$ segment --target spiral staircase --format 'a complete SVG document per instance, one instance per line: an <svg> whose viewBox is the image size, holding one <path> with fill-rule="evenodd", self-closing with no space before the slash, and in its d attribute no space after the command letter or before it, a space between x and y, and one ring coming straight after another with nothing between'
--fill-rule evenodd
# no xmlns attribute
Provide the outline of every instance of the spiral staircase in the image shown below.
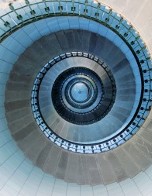
<svg viewBox="0 0 152 196"><path fill-rule="evenodd" d="M128 0L124 1L116 0L89 1L65 0L54 1L48 0L20 0L12 1L0 1L0 127L0 195L5 196L72 196L102 196L152 196L152 115L151 111L152 99L152 63L151 59L152 49L152 15L152 4L151 0L137 1Z"/></svg>

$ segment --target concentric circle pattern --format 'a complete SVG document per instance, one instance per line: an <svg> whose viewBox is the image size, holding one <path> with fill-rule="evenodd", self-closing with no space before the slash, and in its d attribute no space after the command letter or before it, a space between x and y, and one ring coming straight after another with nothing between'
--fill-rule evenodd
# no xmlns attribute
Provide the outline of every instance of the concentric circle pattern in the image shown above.
<svg viewBox="0 0 152 196"><path fill-rule="evenodd" d="M118 99L119 95L119 88L117 94L117 89L120 85L115 84L115 80L113 74L107 65L97 57L87 53L78 52L64 53L54 58L42 68L35 81L32 93L32 108L36 121L40 128L47 137L61 147L75 152L86 153L97 153L114 148L121 144L130 138L135 132L136 123L134 122L134 118L139 119L139 112L145 109L141 105L141 98L138 99L138 103L135 109L130 108L130 112L134 114L128 122L126 116L120 129L116 128L116 131L112 126L108 125L111 132L105 132L104 128L102 128L102 124L107 117L116 112L117 104L119 105ZM51 122L51 119L57 119L60 121L66 120L66 127L58 134L54 129ZM43 109L45 100L47 103L47 107L51 117L49 121L48 112ZM43 86L46 86L46 82L48 87L47 91L43 91ZM64 135L67 131L70 124L69 135ZM82 133L82 130L88 129L89 132ZM97 139L92 139L94 134L95 133ZM89 128L83 125L91 124ZM143 96L144 91L142 90L140 96ZM87 134L93 135L88 139ZM131 80L136 80L133 75ZM132 104L134 103L134 99L132 99ZM98 70L94 69L98 66ZM142 81L143 74L140 79ZM54 71L57 73L54 75Z"/></svg>
<svg viewBox="0 0 152 196"><path fill-rule="evenodd" d="M65 71L59 75L54 83L52 91L52 98L53 104L56 110L59 114L62 117L66 120L75 124L91 124L103 118L110 109L115 99L115 83L113 77L110 78L110 70L109 75L104 69L102 65L101 65L102 74L105 72L103 83L102 80L102 76L98 75L94 72L89 69L82 67L74 67L69 69ZM108 90L104 94L104 84L106 80L106 86L108 86ZM79 54L79 58L84 55L80 53L75 53L76 56ZM90 58L88 57L96 58L88 54L87 57L82 57L84 58ZM71 52L71 58L75 58L72 57L74 53Z"/></svg>
<svg viewBox="0 0 152 196"><path fill-rule="evenodd" d="M74 1L55 0L1 0L0 5L0 116L0 195L10 196L59 195L73 196L94 195L125 195L152 196L152 112L151 108L152 102L152 63L149 51L152 52L151 26L151 15L152 9L150 0L140 1L103 0L102 2L87 0Z"/></svg>
<svg viewBox="0 0 152 196"><path fill-rule="evenodd" d="M66 81L70 83L66 85L66 88L62 88L63 94L66 94L62 96L62 100L67 99L67 102L72 106L76 108L81 109L88 107L91 105L96 98L97 94L97 90L96 85L95 85L93 80L87 76L82 74L77 74L74 76L69 78L70 80L71 81ZM83 110L79 110L80 113ZM65 93L64 91L65 89Z"/></svg>
<svg viewBox="0 0 152 196"><path fill-rule="evenodd" d="M77 81L75 81L75 82L70 88L69 90L69 88L67 89L68 93L68 97L73 101L71 102L76 102L80 108L84 105L83 104L87 102L91 97L91 95L95 92L93 92L91 84L89 85L88 86L89 81L85 82L84 80L81 80L81 76L80 79L79 77ZM82 103L82 106L79 104Z"/></svg>
<svg viewBox="0 0 152 196"><path fill-rule="evenodd" d="M52 97L54 97L54 101L58 102L55 99L55 94L58 94L59 94L60 99L61 98L61 102L72 112L72 108L73 108L73 112L78 113L82 113L82 114L87 112L86 108L92 105L96 99L99 89L101 93L101 86L99 78L96 77L97 82L96 80L91 77L91 74L95 79L95 75L91 71L84 68L72 68L66 71L58 77L53 88ZM60 92L58 93L59 89L62 93L61 97ZM98 84L98 89L96 84L95 82L99 83ZM58 110L58 107L56 107L56 110ZM98 100L100 101L101 96ZM68 77L64 76L67 75Z"/></svg>

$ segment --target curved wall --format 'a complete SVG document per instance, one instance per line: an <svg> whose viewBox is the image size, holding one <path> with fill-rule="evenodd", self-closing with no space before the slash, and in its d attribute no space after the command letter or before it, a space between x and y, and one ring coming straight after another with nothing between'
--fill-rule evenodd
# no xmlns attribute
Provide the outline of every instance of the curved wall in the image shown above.
<svg viewBox="0 0 152 196"><path fill-rule="evenodd" d="M111 156L109 152L109 159L105 156L102 163L104 166L101 175L102 182L104 185L93 186L85 185L80 185L73 183L67 183L52 176L45 173L28 160L23 153L18 147L10 134L7 124L5 113L4 100L5 102L5 86L13 65L12 62L17 60L26 47L30 46L34 37L38 39L41 35L41 33L45 33L43 28L41 29L36 28L35 30L24 27L16 36L11 35L6 44L5 40L0 46L0 195L5 196L14 196L19 195L23 196L44 195L54 196L61 195L69 196L74 195L85 195L90 196L105 195L132 195L139 195L152 196L152 166L150 166L152 159L152 145L151 143L152 139L151 124L152 114L149 115L146 121L138 133L134 137L134 141L128 141L126 145L126 151L129 155L124 157L124 151L118 148L116 156ZM151 21L152 17L150 13L152 12L151 0L143 1L126 1L123 3L119 1L111 1L102 1L108 4L118 12L125 16L137 29L140 32L150 51L152 51L151 45L152 41L151 28L152 28ZM135 177L131 177L118 183L119 169L121 164L125 165L126 172L132 172L137 171L136 176ZM110 160L115 164L110 166L111 170L111 174L110 178L112 178L113 182L108 183L109 177L106 172L106 166ZM121 163L118 168L117 161L119 157L123 157L124 163ZM22 44L17 41L17 37L24 38ZM131 168L124 164L129 160L132 164ZM81 174L86 175L85 171L87 171L86 164L82 168L84 172ZM1 2L0 11L2 14L3 10L3 2ZM134 156L134 160L130 158ZM18 2L15 2L17 7ZM14 107L11 104L11 109ZM6 5L5 9L7 9Z"/></svg>

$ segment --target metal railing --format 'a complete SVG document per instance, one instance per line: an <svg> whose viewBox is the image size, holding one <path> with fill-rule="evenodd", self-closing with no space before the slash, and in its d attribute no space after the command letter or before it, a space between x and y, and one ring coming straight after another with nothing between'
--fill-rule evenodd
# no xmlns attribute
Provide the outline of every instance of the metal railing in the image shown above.
<svg viewBox="0 0 152 196"><path fill-rule="evenodd" d="M37 106L34 108L37 121L41 130L45 130L46 135L55 143L58 145L75 152L86 153L96 153L108 150L114 148L128 140L132 135L136 133L139 128L143 123L149 112L151 108L152 96L152 83L151 72L152 68L151 63L151 58L146 46L139 34L129 22L122 16L113 11L110 7L94 1L83 0L79 1L75 0L59 0L57 1L45 0L35 3L25 0L25 3L20 7L16 7L15 4L9 4L10 10L9 12L5 14L0 16L0 43L6 38L14 32L19 29L26 25L46 18L58 16L77 16L93 20L106 26L119 36L127 45L129 47L137 62L139 67L142 79L142 95L140 105L133 119L128 128L121 133L117 136L105 142L100 144L90 145L80 145L76 144L68 143L68 141L62 141L62 138L57 137L54 133L49 134L48 128L43 124L38 112L36 112ZM33 93L32 97L33 103L37 92L33 89ZM39 82L42 73L42 69L38 75L37 82ZM34 88L37 88L37 85L34 85ZM47 70L47 67L42 68Z"/></svg>
<svg viewBox="0 0 152 196"><path fill-rule="evenodd" d="M55 133L51 129L47 124L41 113L39 103L39 91L41 83L45 75L50 68L60 61L64 59L77 56L81 56L85 58L88 58L86 53L76 52L72 52L70 53L66 53L56 57L53 59L41 69L36 78L34 84L32 92L32 97L31 102L32 110L34 114L34 117L37 123L41 130L45 135L48 139L55 143L59 146L63 148L74 152L83 153L100 153L115 148L120 145L124 143L129 139L136 133L143 123L145 119L148 114L150 105L151 105L151 101L149 100L144 100L142 99L133 118L131 120L122 131L117 134L109 139L105 140L106 141L99 142L92 144L84 144L72 142L64 139L59 136ZM93 57L95 58L94 60L100 63L100 61L97 57ZM144 108L142 101L145 103Z"/></svg>

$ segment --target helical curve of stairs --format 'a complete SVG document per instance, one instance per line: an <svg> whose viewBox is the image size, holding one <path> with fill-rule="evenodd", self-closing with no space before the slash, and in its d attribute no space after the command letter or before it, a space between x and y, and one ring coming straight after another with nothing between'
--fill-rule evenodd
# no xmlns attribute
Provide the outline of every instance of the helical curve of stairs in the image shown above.
<svg viewBox="0 0 152 196"><path fill-rule="evenodd" d="M47 195L52 196L63 195L67 196L76 195L96 196L101 195L138 195L152 196L152 155L151 100L151 56L152 48L151 19L152 3L148 0L140 2L127 0L123 2L119 1L105 0L101 2L83 1L17 1L13 2L1 1L0 6L0 123L0 196L36 196ZM83 85L84 94L88 88L91 93L90 97L82 100L91 100L88 107L81 108L73 105L82 102L82 107L86 102L80 101L77 96L79 92L74 90L77 84ZM101 92L96 95L96 91Z"/></svg>

